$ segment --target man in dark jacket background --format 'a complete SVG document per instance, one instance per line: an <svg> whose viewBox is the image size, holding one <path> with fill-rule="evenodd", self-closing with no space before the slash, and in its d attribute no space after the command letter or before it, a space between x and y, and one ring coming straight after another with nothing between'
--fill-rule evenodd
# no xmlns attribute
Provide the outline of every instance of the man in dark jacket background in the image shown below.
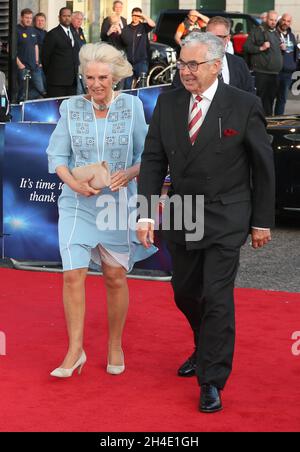
<svg viewBox="0 0 300 452"><path fill-rule="evenodd" d="M149 39L148 34L153 30L156 25L152 19L143 14L140 8L137 7L132 10L132 21L123 31L121 37L124 44L128 60L133 66L134 77L139 78L142 73L148 73L149 67ZM125 80L125 89L130 89L132 84L132 76Z"/></svg>
<svg viewBox="0 0 300 452"><path fill-rule="evenodd" d="M292 32L291 27L292 21L292 17L289 13L284 13L278 23L277 30L280 36L281 40L284 45L282 46L283 58L283 66L281 71L279 74L279 85L275 107L275 115L280 115L284 114L288 94L292 81L292 73L297 70L298 52L297 42L295 36Z"/></svg>
<svg viewBox="0 0 300 452"><path fill-rule="evenodd" d="M266 116L272 116L273 112L273 105L277 94L279 78L278 75L282 69L283 63L282 51L284 47L280 39L280 36L276 28L278 17L277 11L268 11L267 21L256 28L252 30L244 46L244 51L250 55L251 65L254 72L257 91L257 95L261 98Z"/></svg>

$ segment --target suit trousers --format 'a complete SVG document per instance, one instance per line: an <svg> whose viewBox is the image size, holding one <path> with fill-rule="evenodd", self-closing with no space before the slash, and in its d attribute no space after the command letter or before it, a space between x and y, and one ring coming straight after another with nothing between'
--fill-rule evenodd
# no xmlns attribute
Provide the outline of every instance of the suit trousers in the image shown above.
<svg viewBox="0 0 300 452"><path fill-rule="evenodd" d="M276 102L275 107L275 116L278 115L283 115L285 111L285 108L288 97L289 91L291 87L292 81L292 72L281 72L279 75L279 85L278 89Z"/></svg>
<svg viewBox="0 0 300 452"><path fill-rule="evenodd" d="M255 72L255 80L257 92L257 96L261 98L264 109L266 116L272 116L273 112L274 102L277 95L279 83L279 76L275 74L271 74L261 73Z"/></svg>
<svg viewBox="0 0 300 452"><path fill-rule="evenodd" d="M222 390L231 372L234 351L235 335L234 284L239 264L240 248L228 248L218 245L204 249L188 251L184 245L169 242L168 247L171 254L173 265L173 272L172 283L176 304L186 317L193 331L197 355L197 373L199 385L212 384Z"/></svg>

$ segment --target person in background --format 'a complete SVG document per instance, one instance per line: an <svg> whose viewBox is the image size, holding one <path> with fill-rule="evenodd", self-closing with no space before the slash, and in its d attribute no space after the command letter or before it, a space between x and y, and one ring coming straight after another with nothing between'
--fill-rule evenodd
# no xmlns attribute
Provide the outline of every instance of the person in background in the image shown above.
<svg viewBox="0 0 300 452"><path fill-rule="evenodd" d="M126 276L136 261L145 259L157 251L154 246L147 250L137 241L135 229L136 208L134 202L137 191L136 178L139 174L141 155L143 151L145 138L148 129L141 100L135 96L113 91L113 85L132 73L132 68L120 51L105 43L84 45L80 51L80 70L84 75L87 85L88 94L84 96L76 96L64 101L60 107L61 117L51 138L47 151L49 162L49 172L57 174L64 184L58 205L59 209L59 241L64 273L64 306L69 338L68 351L60 367L51 372L52 376L59 378L69 378L76 369L81 370L86 361L83 338L84 334L85 302L85 282L91 258L102 266L107 296L108 322L109 331L106 372L116 376L124 372L125 368L122 339L129 303L129 296ZM95 163L100 161L106 161L111 171L111 182L109 187L98 190L91 186L92 179L78 180L72 175L72 169ZM107 201L109 203L111 223L107 224ZM130 225L130 218L134 218L134 223Z"/></svg>
<svg viewBox="0 0 300 452"><path fill-rule="evenodd" d="M47 34L46 27L46 16L43 12L38 12L34 17L33 21L34 27L37 33L37 38L39 49L40 57L42 52L42 48L46 34Z"/></svg>
<svg viewBox="0 0 300 452"><path fill-rule="evenodd" d="M46 78L42 68L42 58L41 60L43 46L45 38L47 33L46 28L46 23L47 19L45 14L42 12L38 12L34 17L33 22L37 35L37 39L39 50L39 61L41 70L41 74L44 86L44 95L46 95Z"/></svg>
<svg viewBox="0 0 300 452"><path fill-rule="evenodd" d="M45 94L45 87L43 82L42 71L40 65L38 39L36 30L33 26L33 13L30 9L26 8L21 11L20 23L17 26L17 56L16 60L17 66L18 91L17 100L19 102L24 101L27 96L26 89L26 76L29 80L29 86L28 99L35 99L42 98Z"/></svg>
<svg viewBox="0 0 300 452"><path fill-rule="evenodd" d="M255 94L254 80L244 59L228 52L228 45L231 41L230 40L231 35L230 34L231 26L230 22L227 18L220 16L215 16L208 21L206 31L212 33L223 41L225 49L225 55L223 59L222 70L220 78L225 83L248 92Z"/></svg>
<svg viewBox="0 0 300 452"><path fill-rule="evenodd" d="M84 34L84 30L83 32L82 26L84 19L84 15L81 11L76 11L72 13L71 22L71 28L75 35L78 40L78 42L80 49L85 43L86 45L86 40Z"/></svg>
<svg viewBox="0 0 300 452"><path fill-rule="evenodd" d="M240 57L231 54L227 51L230 40L230 34L231 26L230 22L227 18L220 16L215 16L210 19L207 25L206 31L213 34L222 40L225 50L225 54L223 59L222 70L219 76L219 80L225 83L248 92L255 94L254 80L245 61ZM173 83L173 87L183 87L180 77L180 71L177 71Z"/></svg>
<svg viewBox="0 0 300 452"><path fill-rule="evenodd" d="M297 70L298 56L299 53L295 36L292 32L291 26L292 22L292 16L285 12L280 19L277 26L277 30L280 36L282 42L283 62L283 66L281 71L279 74L279 84L275 106L275 115L280 115L284 114L286 104L289 91L292 81L292 74Z"/></svg>
<svg viewBox="0 0 300 452"><path fill-rule="evenodd" d="M283 63L283 56L282 54L284 47L279 34L276 28L278 16L277 12L269 10L266 22L253 29L250 33L244 46L244 52L250 56L250 62L255 78L255 82L257 91L257 95L261 98L264 109L267 116L272 116L274 101L277 95L279 82L279 74L282 69Z"/></svg>
<svg viewBox="0 0 300 452"><path fill-rule="evenodd" d="M121 37L122 31L122 29L120 25L120 21L118 16L116 13L112 13L109 17L109 21L110 27L108 31L107 32L107 37L106 42L119 50L123 50L124 49L124 45Z"/></svg>
<svg viewBox="0 0 300 452"><path fill-rule="evenodd" d="M148 33L153 30L156 25L154 21L143 13L141 8L136 7L132 11L132 21L123 31L121 37L124 44L128 60L132 64L134 76L137 80L143 73L147 75L149 68L149 58L150 46ZM125 89L131 89L133 80L133 77L129 77L125 82Z"/></svg>
<svg viewBox="0 0 300 452"><path fill-rule="evenodd" d="M121 33L127 25L127 20L122 16L123 6L123 2L119 0L113 2L113 15L109 16L104 19L102 24L100 37L102 42L107 42L112 45L113 45L118 49L123 51L125 47L124 44L120 38Z"/></svg>
<svg viewBox="0 0 300 452"><path fill-rule="evenodd" d="M78 64L79 44L75 34L71 28L71 9L64 7L59 12L59 25L47 33L43 46L42 61L44 71L46 76L47 84L47 91L48 97L63 97L76 95L77 91Z"/></svg>
<svg viewBox="0 0 300 452"><path fill-rule="evenodd" d="M264 12L260 14L260 17L261 23L266 23L268 14L268 12Z"/></svg>
<svg viewBox="0 0 300 452"><path fill-rule="evenodd" d="M203 29L205 29L209 19L208 17L200 13L196 10L190 10L186 18L178 27L175 34L174 38L177 44L180 48L182 44L182 40L192 31L200 31Z"/></svg>
<svg viewBox="0 0 300 452"><path fill-rule="evenodd" d="M77 40L78 45L79 49L84 45L86 44L86 40L84 34L84 30L83 32L82 26L84 19L84 15L81 11L76 11L72 13L71 24L71 29L73 34ZM77 83L77 95L83 94L85 93L85 89L84 82L81 75L78 72ZM78 58L78 68L79 66L79 56Z"/></svg>

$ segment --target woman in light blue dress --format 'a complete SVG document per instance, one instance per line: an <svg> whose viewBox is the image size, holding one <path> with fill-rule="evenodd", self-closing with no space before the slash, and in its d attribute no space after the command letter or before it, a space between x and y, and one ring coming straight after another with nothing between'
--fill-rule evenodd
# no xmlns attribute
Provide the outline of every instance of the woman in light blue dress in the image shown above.
<svg viewBox="0 0 300 452"><path fill-rule="evenodd" d="M61 117L51 138L47 151L49 162L49 171L57 174L64 183L63 190L58 202L59 214L59 241L64 273L64 306L69 339L69 348L63 363L50 374L62 378L70 377L76 368L80 372L86 361L86 355L83 348L83 339L85 308L85 280L91 258L101 265L107 292L108 320L109 328L107 372L114 375L124 372L125 366L122 345L122 336L128 308L129 299L126 275L136 261L145 259L153 254L156 250L153 246L146 250L138 241L131 221L135 222L136 208L134 201L137 190L135 178L139 173L141 156L147 131L142 102L137 97L122 93L113 93L113 85L131 74L132 68L120 52L107 44L89 44L82 47L80 53L81 71L85 79L88 92L88 96L77 96L63 102L60 109ZM71 172L73 168L104 161L108 162L112 173L111 186L100 191L91 187L89 180L79 181L74 178Z"/></svg>

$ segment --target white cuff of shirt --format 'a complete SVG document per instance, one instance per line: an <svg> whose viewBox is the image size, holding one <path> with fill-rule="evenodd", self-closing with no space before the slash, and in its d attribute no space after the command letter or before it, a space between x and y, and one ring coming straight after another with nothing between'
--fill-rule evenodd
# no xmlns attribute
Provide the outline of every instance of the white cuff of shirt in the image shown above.
<svg viewBox="0 0 300 452"><path fill-rule="evenodd" d="M152 224L155 225L155 221L153 219L147 218L141 218L143 219L139 219L138 222L139 223L147 222Z"/></svg>
<svg viewBox="0 0 300 452"><path fill-rule="evenodd" d="M265 231L269 231L271 229L269 228L256 227L252 226L252 229L261 230Z"/></svg>

